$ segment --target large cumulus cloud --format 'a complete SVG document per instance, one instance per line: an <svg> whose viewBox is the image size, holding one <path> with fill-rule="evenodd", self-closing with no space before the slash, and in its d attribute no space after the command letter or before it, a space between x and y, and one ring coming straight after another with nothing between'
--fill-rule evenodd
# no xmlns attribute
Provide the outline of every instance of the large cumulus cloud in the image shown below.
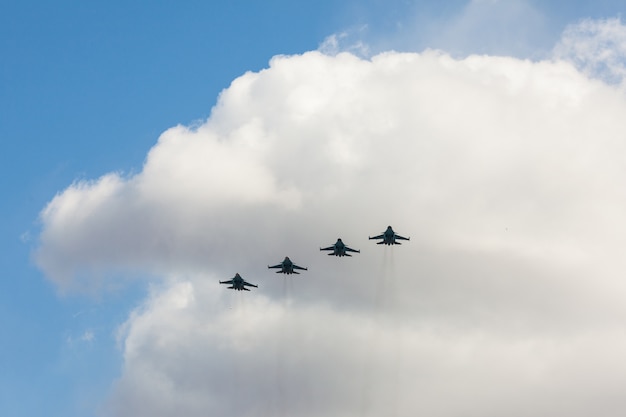
<svg viewBox="0 0 626 417"><path fill-rule="evenodd" d="M113 277L149 274L157 278L148 299L129 317L119 333L126 363L107 410L112 415L312 415L338 416L381 415L493 416L614 415L626 405L614 388L624 383L624 267L626 188L624 96L612 87L586 76L565 60L533 62L504 57L478 56L456 59L438 51L418 53L387 52L364 60L349 54L329 56L316 52L273 58L268 69L243 75L222 93L208 121L193 127L177 126L162 134L137 175L110 174L91 182L77 182L55 197L42 213L43 229L36 258L43 271L65 291L104 285ZM375 246L366 236L381 233L388 223L412 240L398 248ZM287 255L310 270L297 277L284 279L265 269ZM347 260L321 255L319 246L332 244L338 236L362 252ZM253 293L233 294L216 283L237 273L260 286Z"/></svg>

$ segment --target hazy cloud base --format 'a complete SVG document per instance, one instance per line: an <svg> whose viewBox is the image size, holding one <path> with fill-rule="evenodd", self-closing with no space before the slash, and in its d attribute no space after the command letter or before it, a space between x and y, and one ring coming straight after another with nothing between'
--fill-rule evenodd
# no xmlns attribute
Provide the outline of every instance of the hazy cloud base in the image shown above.
<svg viewBox="0 0 626 417"><path fill-rule="evenodd" d="M331 57L318 52L273 58L268 69L239 77L222 94L208 121L194 127L177 126L165 132L150 151L141 173L128 177L113 173L92 182L77 182L54 198L42 213L43 229L36 258L40 266L63 291L99 288L140 273L157 277L150 295L119 330L126 362L105 413L117 416L257 416L262 415L337 416L412 415L447 416L618 416L626 406L620 389L626 378L625 287L623 280L626 225L625 100L618 88L590 78L566 60L533 62L494 56L472 56L459 60L439 51L384 53L365 60L343 52ZM395 248L377 246L366 237L382 232L389 223L412 241ZM284 278L265 268L287 256L310 270L297 277ZM318 247L332 244L338 236L362 253L340 260L319 252ZM251 293L234 293L216 283L239 273L260 287Z"/></svg>

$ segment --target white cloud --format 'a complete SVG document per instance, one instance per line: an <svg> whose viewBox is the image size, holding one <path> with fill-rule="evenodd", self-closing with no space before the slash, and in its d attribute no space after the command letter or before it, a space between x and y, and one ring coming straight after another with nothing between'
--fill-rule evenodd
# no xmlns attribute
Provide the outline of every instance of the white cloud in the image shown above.
<svg viewBox="0 0 626 417"><path fill-rule="evenodd" d="M575 24L568 25L561 40L554 50L554 54L558 58L570 60L583 71L591 76L600 78L606 81L618 84L623 83L626 76L626 28L619 18L600 20L585 19Z"/></svg>
<svg viewBox="0 0 626 417"><path fill-rule="evenodd" d="M464 9L455 19L451 19L444 27L437 30L435 36L441 37L441 45L447 50L455 49L462 54L467 54L468 51L493 54L512 54L516 56L533 56L534 45L545 34L546 20L542 13L533 6L530 2L522 0L509 0L505 1L491 0L473 0L468 2Z"/></svg>
<svg viewBox="0 0 626 417"><path fill-rule="evenodd" d="M413 415L420 413L436 416L474 415L497 416L516 409L516 415L587 415L600 407L612 415L611 411L623 409L624 403L618 387L624 383L623 350L626 346L626 337L621 329L613 327L565 334L503 334L478 321L461 326L453 320L433 324L433 315L414 314L408 317L384 317L384 308L372 306L368 314L359 314L322 303L314 305L280 304L261 294L230 294L221 298L213 283L198 279L193 285L188 282L173 285L148 302L144 312L133 315L126 324L125 371L116 388L109 413L116 416L145 415L167 416L180 415L299 415L303 416L380 415Z"/></svg>
<svg viewBox="0 0 626 417"><path fill-rule="evenodd" d="M222 93L209 121L193 129L178 126L165 132L148 155L142 172L128 179L113 173L92 182L76 183L54 198L42 214L43 230L36 260L52 280L67 291L107 283L112 273L141 271L163 278L153 285L150 297L129 318L119 333L125 364L109 405L110 416L280 415L474 415L567 416L614 415L626 405L617 388L625 383L623 250L626 243L626 189L624 96L616 89L588 78L566 62L533 62L503 57L473 56L460 60L430 50L421 54L384 53L365 60L343 52L331 57L317 52L273 58L267 70L243 75ZM381 232L389 224L412 240L399 248L375 246L366 236ZM340 237L362 252L347 260L326 256L317 250ZM282 278L265 268L287 256L310 269L298 277ZM260 287L242 295L227 290L216 282L239 273Z"/></svg>
<svg viewBox="0 0 626 417"><path fill-rule="evenodd" d="M371 53L369 45L364 40L364 35L368 29L367 25L364 25L355 29L345 31L331 35L325 38L318 48L318 50L326 55L334 56L341 52L348 52L361 57L370 57Z"/></svg>
<svg viewBox="0 0 626 417"><path fill-rule="evenodd" d="M84 331L81 335L77 337L70 335L69 334L66 338L66 342L68 346L72 347L76 345L78 343L85 343L90 344L94 342L95 338L95 334L91 329L90 331L89 329Z"/></svg>
<svg viewBox="0 0 626 417"><path fill-rule="evenodd" d="M421 2L405 2L400 6L402 13L394 16L395 27L392 29L385 25L391 19L383 13L384 18L375 15L370 18L373 22L378 22L385 27L377 31L378 25L370 24L368 31L358 34L367 40L368 48L375 53L392 49L404 51L420 51L426 48L443 50L455 57L464 57L473 54L507 55L539 59L546 56L552 45L555 34L550 30L548 17L544 13L533 1L523 0L471 0L455 5L446 3L428 5Z"/></svg>

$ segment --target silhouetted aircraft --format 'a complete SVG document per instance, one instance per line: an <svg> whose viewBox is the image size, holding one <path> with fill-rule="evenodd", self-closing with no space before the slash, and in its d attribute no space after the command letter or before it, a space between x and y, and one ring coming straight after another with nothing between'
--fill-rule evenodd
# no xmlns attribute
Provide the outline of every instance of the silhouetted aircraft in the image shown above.
<svg viewBox="0 0 626 417"><path fill-rule="evenodd" d="M232 279L225 281L219 281L220 284L228 284L232 285L228 289L234 289L239 291L243 290L247 291L251 291L245 286L249 286L257 288L257 285L252 284L245 281L239 274L240 273L236 273L236 274Z"/></svg>
<svg viewBox="0 0 626 417"><path fill-rule="evenodd" d="M382 241L376 243L379 244L392 245L396 244L400 245L401 243L395 240L410 240L410 238L406 238L395 233L391 226L388 226L383 234L373 237L369 237L369 239L382 239Z"/></svg>
<svg viewBox="0 0 626 417"><path fill-rule="evenodd" d="M320 252L321 251L329 250L334 252L327 254L330 256L334 255L335 256L353 256L346 252L353 252L360 253L360 250L355 250L346 246L339 237L337 241L334 245L324 248L320 248Z"/></svg>
<svg viewBox="0 0 626 417"><path fill-rule="evenodd" d="M307 270L307 268L305 267L301 267L295 264L291 261L289 257L285 257L285 259L280 263L276 265L272 266L268 266L268 268L279 268L282 270L276 271L276 273L291 274L299 274L299 272L295 271L296 269L301 270Z"/></svg>

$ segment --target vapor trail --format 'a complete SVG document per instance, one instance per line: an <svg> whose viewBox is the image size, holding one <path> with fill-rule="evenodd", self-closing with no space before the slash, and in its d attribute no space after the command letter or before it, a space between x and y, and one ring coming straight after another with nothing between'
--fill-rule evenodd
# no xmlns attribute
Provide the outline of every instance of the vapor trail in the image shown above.
<svg viewBox="0 0 626 417"><path fill-rule="evenodd" d="M374 343L367 343L363 350L363 378L361 408L360 416L368 416L379 415L384 405L385 415L393 417L398 415L398 403L399 379L402 363L402 341L397 341L394 345L395 352L391 355L386 355L382 357L375 355ZM396 263L393 246L384 245L382 258L374 289L376 293L373 297L374 305L373 326L369 337L374 342L384 340L385 334L386 318L390 317L388 313L396 306L398 279L396 269ZM375 395L378 390L376 384L381 381L390 386L392 398L381 398Z"/></svg>
<svg viewBox="0 0 626 417"><path fill-rule="evenodd" d="M283 303L284 307L286 307L288 303L288 300L290 296L289 291L287 279L286 275L283 275Z"/></svg>
<svg viewBox="0 0 626 417"><path fill-rule="evenodd" d="M372 325L369 339L373 341L378 341L383 336L382 331L383 326L382 319L386 302L387 284L390 266L389 265L390 260L388 247L385 245L383 249L383 255L377 275L376 284L374 288L375 293L372 298L374 303L373 306L374 312ZM379 365L374 356L375 351L373 347L373 343L366 343L362 351L363 374L362 381L361 406L360 415L364 417L374 414L372 410L373 402L373 394L377 391L374 387L375 381L381 381L381 375L374 375L374 371Z"/></svg>
<svg viewBox="0 0 626 417"><path fill-rule="evenodd" d="M402 346L401 340L395 343L395 351L390 359L394 362L387 365L390 372L391 394L390 403L392 407L390 411L390 416L393 417L397 416L398 403L399 381L399 373L401 368L402 360L401 358ZM396 263L394 253L394 248L390 246L390 264L388 272L387 287L388 287L386 308L390 310L394 309L397 304L397 288Z"/></svg>
<svg viewBox="0 0 626 417"><path fill-rule="evenodd" d="M242 389L242 386L245 382L243 375L245 371L242 364L239 360L239 353L235 347L228 347L228 352L225 353L226 360L230 362L230 366L231 378L229 378L232 393ZM238 321L243 319L245 317L244 300L242 292L233 290L231 294L231 305L229 314L232 316L233 321L230 325L236 326Z"/></svg>
<svg viewBox="0 0 626 417"><path fill-rule="evenodd" d="M288 397L288 386L285 382L285 375L291 375L289 365L291 362L291 355L293 344L293 323L291 319L290 308L292 301L293 284L287 275L282 276L283 281L282 285L283 289L283 315L279 322L280 330L276 332L276 347L275 368L274 372L275 382L275 397L273 402L274 408L272 415L279 416L284 416L286 412L285 408L288 402L284 399Z"/></svg>

